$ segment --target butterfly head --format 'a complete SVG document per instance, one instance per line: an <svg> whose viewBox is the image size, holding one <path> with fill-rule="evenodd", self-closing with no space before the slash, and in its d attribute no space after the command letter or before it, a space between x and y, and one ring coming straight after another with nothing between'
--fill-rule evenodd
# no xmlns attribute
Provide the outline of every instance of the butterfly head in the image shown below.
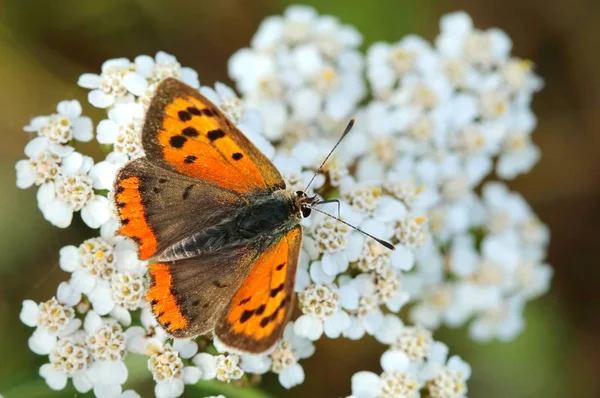
<svg viewBox="0 0 600 398"><path fill-rule="evenodd" d="M302 219L309 217L311 213L312 207L320 202L319 198L315 195L311 197L307 195L306 191L295 191L295 204L300 214Z"/></svg>

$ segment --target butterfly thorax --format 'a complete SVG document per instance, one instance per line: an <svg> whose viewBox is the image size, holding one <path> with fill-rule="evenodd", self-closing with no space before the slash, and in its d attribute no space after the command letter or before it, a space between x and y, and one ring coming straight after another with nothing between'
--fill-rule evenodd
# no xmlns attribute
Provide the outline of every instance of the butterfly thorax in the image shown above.
<svg viewBox="0 0 600 398"><path fill-rule="evenodd" d="M286 233L299 224L302 217L302 207L306 200L286 190L278 190L269 194L248 195L247 199L248 203L233 211L230 215L213 226L197 232L185 238L163 251L157 258L161 261L170 261L198 256L227 248L232 248L250 245L259 249L263 246L268 246L275 239L279 239L281 235Z"/></svg>

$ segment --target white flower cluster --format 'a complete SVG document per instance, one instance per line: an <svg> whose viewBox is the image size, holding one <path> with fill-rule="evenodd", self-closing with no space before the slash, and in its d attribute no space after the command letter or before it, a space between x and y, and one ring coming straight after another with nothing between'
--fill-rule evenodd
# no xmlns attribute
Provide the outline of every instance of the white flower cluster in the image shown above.
<svg viewBox="0 0 600 398"><path fill-rule="evenodd" d="M37 133L37 137L31 140L25 147L25 153L28 159L18 161L16 165L17 186L22 189L28 188L34 185L39 186L37 196L39 208L46 219L53 224L62 228L68 227L71 223L74 212L81 211L82 220L92 228L98 228L110 218L110 210L108 200L95 192L93 170L94 162L92 158L77 152L71 144L76 141L87 142L93 138L93 126L90 118L81 116L82 110L80 103L74 100L60 102L57 107L57 114L32 118L30 125L24 127L25 132Z"/></svg>
<svg viewBox="0 0 600 398"><path fill-rule="evenodd" d="M526 302L547 292L552 276L552 268L544 262L550 232L533 213L523 198L516 193L510 192L503 183L491 182L483 185L482 198L472 197L466 222L454 231L442 242L424 247L417 253L418 263L414 274L406 277L413 283L406 282L411 286L411 299L416 303L411 312L411 321L433 329L443 323L452 326L459 326L473 319L469 331L475 340L489 340L495 338L511 340L524 328L523 309Z"/></svg>
<svg viewBox="0 0 600 398"><path fill-rule="evenodd" d="M352 398L389 398L404 397L409 398L423 396L434 398L460 398L468 396L466 383L471 374L471 367L456 355L448 359L448 348L443 343L434 341L430 331L419 327L407 327L394 315L386 315L385 323L386 327L375 337L381 342L389 345L389 349L385 351L380 360L383 371L380 375L367 371L358 372L351 378Z"/></svg>
<svg viewBox="0 0 600 398"><path fill-rule="evenodd" d="M353 27L341 24L339 20L331 16L319 16L314 9L304 6L290 6L282 16L272 16L265 19L252 39L250 48L241 49L232 56L229 62L229 74L235 82L248 105L258 110L263 117L265 137L273 141L284 140L287 145L319 137L323 133L338 134L353 114L356 106L366 94L366 87L363 77L363 58L358 49L362 41L360 33Z"/></svg>
<svg viewBox="0 0 600 398"><path fill-rule="evenodd" d="M106 61L100 74L83 74L78 85L90 89L88 100L94 106L106 109L107 117L96 126L96 139L108 155L98 163L74 150L74 142L93 139L91 120L81 116L81 106L75 101L60 102L57 114L33 119L25 130L39 134L24 149L28 159L17 163L17 184L21 189L38 184L38 204L46 219L60 227L68 227L76 210L91 228L100 228L98 236L60 250L60 267L71 276L59 286L56 297L42 303L24 300L21 321L35 329L28 344L35 354L49 356L39 373L53 389L63 389L70 378L78 392L93 390L98 397L137 397L134 391L121 391L129 373L123 361L127 355L145 355L157 397L179 397L185 385L207 380L224 383L248 384L248 374L276 373L282 386L290 388L304 382L304 371L299 361L314 354L314 342L322 337L359 339L368 334L389 347L381 359L383 373L359 372L352 379L352 397L466 397L470 367L433 338L430 332L442 324L457 326L470 322L470 334L475 340L512 339L523 327L522 311L525 303L547 291L552 273L545 260L549 234L522 197L495 181L479 187L494 168L500 178L512 178L529 170L540 155L530 137L536 122L529 103L541 84L528 62L510 57L510 40L499 30L478 31L464 12L442 17L441 32L434 46L413 35L395 44L375 43L364 56L357 50L363 39L355 29L305 6L291 6L283 16L269 17L261 24L249 47L236 52L229 61L229 72L242 96L219 82L212 88L200 86L196 73L167 53ZM177 77L209 98L276 164L291 191L304 190L352 116L357 124L316 177L308 191L324 199L339 198L339 202L321 206L303 221L304 236L295 288L301 315L288 325L275 347L260 356L228 351L218 339L173 340L158 326L143 299L147 286L145 278L147 264L137 258L134 242L114 235L118 224L109 202L115 174L128 161L144 155L140 131L157 82L166 77ZM407 304L413 326L405 326L395 314ZM352 227L394 244L394 252ZM342 218L343 224L321 212Z"/></svg>

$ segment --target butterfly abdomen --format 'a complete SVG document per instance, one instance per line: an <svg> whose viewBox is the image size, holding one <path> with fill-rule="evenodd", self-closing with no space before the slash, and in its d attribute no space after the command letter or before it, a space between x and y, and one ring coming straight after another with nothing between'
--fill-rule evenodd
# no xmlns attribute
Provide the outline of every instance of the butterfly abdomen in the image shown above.
<svg viewBox="0 0 600 398"><path fill-rule="evenodd" d="M159 261L170 261L194 257L229 247L238 247L253 244L259 247L290 230L299 223L294 211L295 207L288 195L274 195L259 196L252 198L249 205L239 208L229 217L224 219L218 224L204 230L197 232L167 248L159 257Z"/></svg>

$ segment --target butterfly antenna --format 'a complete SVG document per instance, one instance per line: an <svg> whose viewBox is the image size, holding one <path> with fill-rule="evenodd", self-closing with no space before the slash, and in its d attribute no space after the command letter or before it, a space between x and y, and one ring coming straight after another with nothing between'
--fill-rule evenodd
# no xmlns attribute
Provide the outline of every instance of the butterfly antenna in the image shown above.
<svg viewBox="0 0 600 398"><path fill-rule="evenodd" d="M310 208L316 211L332 218L357 231L371 238L379 243L388 249L393 250L395 250L395 247L390 243L384 240L378 238L344 221L339 218L332 215L316 208L312 206L310 206Z"/></svg>
<svg viewBox="0 0 600 398"><path fill-rule="evenodd" d="M344 131L342 135L339 139L335 145L323 161L317 170L314 174L309 182L303 191L306 192L309 187L312 183L313 181L320 172L323 167L332 154L352 128L354 124L354 119L351 119Z"/></svg>

